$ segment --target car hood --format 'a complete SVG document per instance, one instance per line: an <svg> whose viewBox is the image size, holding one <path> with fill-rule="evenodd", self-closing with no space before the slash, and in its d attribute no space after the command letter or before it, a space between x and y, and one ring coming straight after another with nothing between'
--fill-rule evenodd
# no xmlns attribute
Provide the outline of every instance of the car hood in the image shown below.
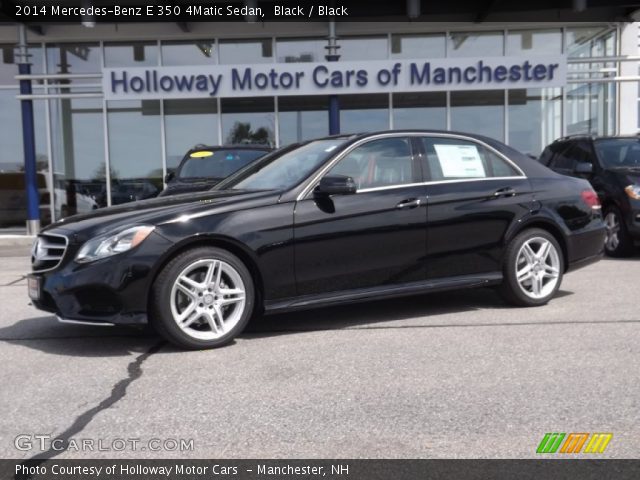
<svg viewBox="0 0 640 480"><path fill-rule="evenodd" d="M155 225L175 219L181 215L205 212L213 214L231 210L240 210L252 206L276 203L279 198L279 192L271 191L256 191L226 190L183 194L132 202L116 206L99 209L89 213L72 216L57 222L45 228L42 232L59 233L66 235L75 235L79 241L126 226L143 224L150 225Z"/></svg>

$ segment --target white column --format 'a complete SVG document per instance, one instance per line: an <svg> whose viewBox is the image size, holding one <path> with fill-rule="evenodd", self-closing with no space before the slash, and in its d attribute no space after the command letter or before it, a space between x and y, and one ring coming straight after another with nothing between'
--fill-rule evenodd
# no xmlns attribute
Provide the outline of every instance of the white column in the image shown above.
<svg viewBox="0 0 640 480"><path fill-rule="evenodd" d="M638 82L619 82L619 119L618 134L634 134L639 130L638 125ZM639 22L624 24L621 29L620 55L626 56L631 55L638 55L639 33ZM634 61L620 62L620 76L638 76L639 63Z"/></svg>

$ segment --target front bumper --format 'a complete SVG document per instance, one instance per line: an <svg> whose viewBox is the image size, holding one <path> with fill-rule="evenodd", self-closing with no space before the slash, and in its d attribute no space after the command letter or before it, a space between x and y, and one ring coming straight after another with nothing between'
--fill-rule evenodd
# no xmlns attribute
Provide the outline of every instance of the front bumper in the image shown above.
<svg viewBox="0 0 640 480"><path fill-rule="evenodd" d="M49 271L32 273L28 276L38 282L39 292L38 298L30 298L36 308L55 314L61 321L80 322L95 325L139 325L147 323L147 309L149 288L156 271L158 260L171 244L168 240L154 232L140 245L133 250L87 264L77 264L73 259L81 245L69 245L61 264L53 270Z"/></svg>

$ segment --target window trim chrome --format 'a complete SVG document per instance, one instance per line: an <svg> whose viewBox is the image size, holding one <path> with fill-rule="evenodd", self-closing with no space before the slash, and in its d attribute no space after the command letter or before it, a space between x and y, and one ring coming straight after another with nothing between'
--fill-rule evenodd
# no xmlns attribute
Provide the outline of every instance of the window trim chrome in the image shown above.
<svg viewBox="0 0 640 480"><path fill-rule="evenodd" d="M32 273L41 273L53 270L59 267L68 251L69 241L68 237L64 235L45 232L46 233L41 233L36 236L32 245L31 252L31 257L34 257L33 252L33 248L36 243L40 240L40 236L43 235L55 237L63 238L65 242L64 246L64 250L60 258L56 264L51 268L35 270L33 266L33 260L32 263Z"/></svg>
<svg viewBox="0 0 640 480"><path fill-rule="evenodd" d="M479 181L504 180L521 180L527 178L523 176L502 176L498 177L465 178L444 180L430 181L417 183L399 184L361 189L357 190L356 193L365 193L375 191L395 189L406 187L425 186L433 185Z"/></svg>
<svg viewBox="0 0 640 480"><path fill-rule="evenodd" d="M497 177L485 177L469 179L457 179L441 180L404 184L400 184L378 187L374 187L358 190L356 193L412 186L473 181L481 181L505 179L517 179L528 178L523 170L513 161L493 147L482 141L468 136L452 133L433 132L399 131L390 132L373 135L359 140L342 152L310 178L296 198L296 201L300 201L308 197L317 183L331 168L358 147L370 141L387 138L406 137L427 137L448 138L468 141L482 146L505 161L521 174L517 176Z"/></svg>

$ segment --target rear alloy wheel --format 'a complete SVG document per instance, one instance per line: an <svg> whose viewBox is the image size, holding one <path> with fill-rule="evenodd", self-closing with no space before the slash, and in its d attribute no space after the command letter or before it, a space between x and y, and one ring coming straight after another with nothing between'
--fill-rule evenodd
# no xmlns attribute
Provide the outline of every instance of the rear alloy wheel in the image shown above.
<svg viewBox="0 0 640 480"><path fill-rule="evenodd" d="M505 260L503 272L504 278L501 293L511 303L521 306L536 306L546 304L556 293L561 283L563 274L563 259L562 252L555 238L545 230L537 229L531 229L523 232L511 241L505 253Z"/></svg>
<svg viewBox="0 0 640 480"><path fill-rule="evenodd" d="M253 312L254 294L253 282L250 273L238 258L226 251L215 248L198 248L183 253L170 262L162 271L155 282L151 309L153 317L152 321L159 333L173 343L184 348L196 349L217 347L228 343L243 330Z"/></svg>
<svg viewBox="0 0 640 480"><path fill-rule="evenodd" d="M633 243L631 238L627 231L618 208L612 207L607 209L604 216L604 220L606 228L605 251L607 255L614 257L625 257L633 254Z"/></svg>

